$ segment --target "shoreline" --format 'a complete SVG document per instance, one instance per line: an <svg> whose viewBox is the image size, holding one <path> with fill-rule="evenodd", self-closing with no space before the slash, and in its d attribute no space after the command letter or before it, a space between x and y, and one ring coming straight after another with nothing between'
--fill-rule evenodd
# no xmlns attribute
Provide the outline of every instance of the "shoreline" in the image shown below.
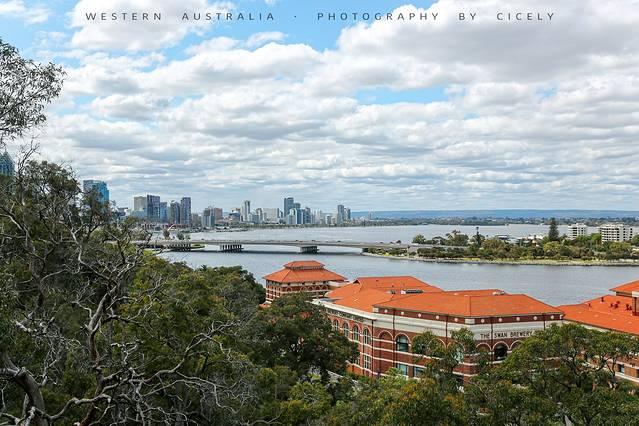
<svg viewBox="0 0 639 426"><path fill-rule="evenodd" d="M376 254L372 253L361 253L361 255L366 256L400 260L416 261L420 262L435 263L468 264L514 265L547 266L606 266L617 267L621 266L634 267L639 267L639 260L619 261L597 261L555 260L546 259L532 260L496 260L463 258L457 259L414 257Z"/></svg>

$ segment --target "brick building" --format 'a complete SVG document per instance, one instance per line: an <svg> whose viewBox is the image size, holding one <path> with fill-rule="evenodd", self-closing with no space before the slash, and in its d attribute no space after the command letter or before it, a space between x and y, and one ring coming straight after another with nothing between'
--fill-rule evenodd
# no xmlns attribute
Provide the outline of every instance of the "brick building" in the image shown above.
<svg viewBox="0 0 639 426"><path fill-rule="evenodd" d="M283 269L263 277L266 281L266 303L270 303L277 298L283 295L298 292L304 292L308 293L314 297L323 297L325 293L346 283L346 278L329 270L325 269L322 263L315 261L296 261L285 264Z"/></svg>
<svg viewBox="0 0 639 426"><path fill-rule="evenodd" d="M564 313L564 320L576 323L602 331L614 331L639 336L639 280L615 287L610 290L615 294L604 295L578 304L558 306ZM614 367L618 376L639 384L639 356L630 359L618 360Z"/></svg>
<svg viewBox="0 0 639 426"><path fill-rule="evenodd" d="M360 353L359 359L349 366L354 373L369 376L384 374L391 367L397 368L407 376L416 377L427 360L420 359L411 353L411 342L416 335L429 331L440 337L442 344L449 344L452 331L467 328L473 333L479 349L490 353L494 362L500 362L525 338L553 323L561 323L563 312L524 294L509 294L497 289L446 291L412 277L398 276L394 277L363 277L327 293L323 299L313 301L324 308L335 329L340 331L351 340L358 343ZM467 357L455 371L461 382L476 373L476 365L471 357Z"/></svg>

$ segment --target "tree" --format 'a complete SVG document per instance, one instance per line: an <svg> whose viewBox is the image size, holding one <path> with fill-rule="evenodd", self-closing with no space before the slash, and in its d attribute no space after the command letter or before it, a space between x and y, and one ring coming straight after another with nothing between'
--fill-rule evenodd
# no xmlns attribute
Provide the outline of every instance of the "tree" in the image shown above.
<svg viewBox="0 0 639 426"><path fill-rule="evenodd" d="M418 234L413 238L412 242L416 244L427 244L427 241L423 234Z"/></svg>
<svg viewBox="0 0 639 426"><path fill-rule="evenodd" d="M63 70L51 63L44 65L22 58L17 50L0 39L0 143L20 137L27 131L45 122L44 107L59 95L62 87Z"/></svg>
<svg viewBox="0 0 639 426"><path fill-rule="evenodd" d="M474 337L471 331L466 328L451 332L450 342L445 345L440 338L430 331L426 331L418 335L413 338L412 352L416 355L418 360L426 360L425 368L428 372L429 377L434 378L439 384L444 391L453 392L458 388L458 382L454 373L455 369L468 357L477 352Z"/></svg>
<svg viewBox="0 0 639 426"><path fill-rule="evenodd" d="M387 375L377 380L363 382L352 398L346 401L338 401L335 407L324 419L324 423L331 425L345 425L349 426L364 425L399 425L406 426L422 424L437 425L461 425L465 423L464 403L459 391L452 394L444 392L434 379L430 377L425 377L419 380L408 379L401 375L397 370L391 369Z"/></svg>
<svg viewBox="0 0 639 426"><path fill-rule="evenodd" d="M557 223L555 218L551 218L550 221L549 225L548 240L551 241L559 241L560 237L560 236Z"/></svg>
<svg viewBox="0 0 639 426"><path fill-rule="evenodd" d="M251 333L258 338L253 347L253 358L258 362L267 366L280 365L286 365L300 376L306 376L313 371L318 371L325 380L329 371L338 372L345 371L346 361L354 359L358 352L355 344L349 341L338 331L333 330L330 322L322 310L317 306L311 303L307 295L303 293L295 293L275 300L269 307L259 312Z"/></svg>
<svg viewBox="0 0 639 426"><path fill-rule="evenodd" d="M615 424L623 424L631 419L632 414L639 403L639 399L627 384L618 380L614 371L617 361L639 351L639 340L634 336L616 333L604 333L573 324L565 324L561 326L554 325L527 338L502 364L496 377L524 387L532 393L553 402L558 418L565 416L576 424L594 425Z"/></svg>

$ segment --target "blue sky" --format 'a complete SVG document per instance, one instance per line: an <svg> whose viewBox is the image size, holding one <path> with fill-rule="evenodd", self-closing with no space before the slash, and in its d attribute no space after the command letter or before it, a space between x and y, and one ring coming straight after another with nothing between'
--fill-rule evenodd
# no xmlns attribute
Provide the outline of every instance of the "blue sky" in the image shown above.
<svg viewBox="0 0 639 426"><path fill-rule="evenodd" d="M254 206L277 207L284 196L293 195L305 205L330 212L341 202L357 210L519 208L594 208L637 209L639 174L636 168L639 98L638 10L625 1L473 1L442 0L438 2L241 0L237 1L97 0L33 2L29 0L0 0L0 36L30 58L62 64L67 72L63 96L49 108L49 123L37 133L43 157L70 165L80 178L105 179L119 206L131 205L132 196L155 192L168 200L190 195L196 210L212 204L229 209L250 198ZM318 21L317 13L439 13L437 21ZM208 11L274 14L275 21L182 22L178 17L184 12ZM162 23L86 22L85 11L124 12L163 11ZM532 13L533 21L497 21L496 13ZM458 21L458 12L477 11L477 21Z"/></svg>

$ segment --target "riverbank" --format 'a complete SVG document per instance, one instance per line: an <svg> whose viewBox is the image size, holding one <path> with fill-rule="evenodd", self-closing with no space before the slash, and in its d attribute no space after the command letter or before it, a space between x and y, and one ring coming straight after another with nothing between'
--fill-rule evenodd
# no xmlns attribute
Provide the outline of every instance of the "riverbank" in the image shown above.
<svg viewBox="0 0 639 426"><path fill-rule="evenodd" d="M639 267L639 260L597 261L569 260L538 259L512 260L503 259L493 260L474 258L439 258L413 257L392 255L368 253L361 253L365 256L390 259L405 260L421 262L436 263L474 264L509 265L531 265L554 266L617 266Z"/></svg>

